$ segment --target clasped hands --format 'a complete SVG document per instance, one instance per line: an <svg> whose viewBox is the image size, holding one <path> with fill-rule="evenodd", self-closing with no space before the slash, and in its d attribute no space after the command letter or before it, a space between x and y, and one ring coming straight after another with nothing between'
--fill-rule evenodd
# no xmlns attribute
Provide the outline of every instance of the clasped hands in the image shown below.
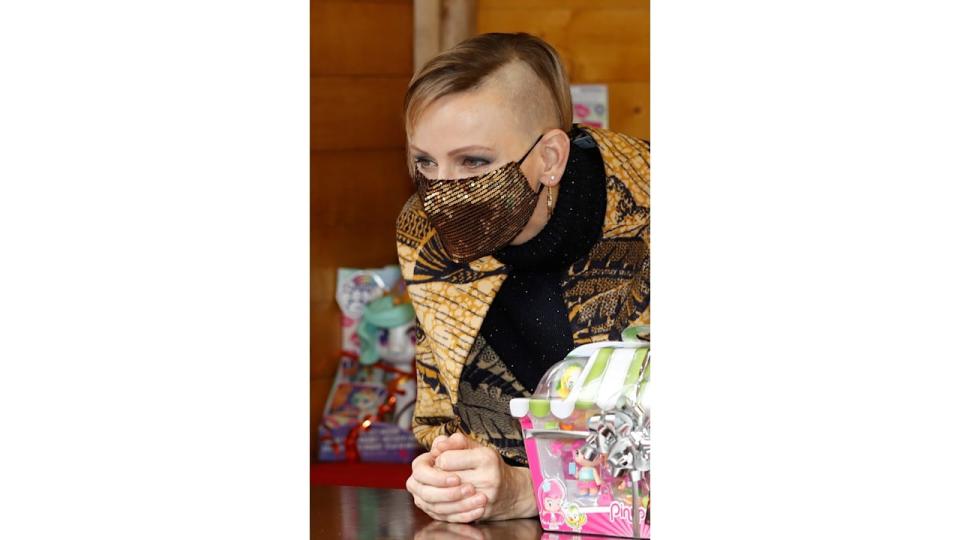
<svg viewBox="0 0 960 540"><path fill-rule="evenodd" d="M448 437L440 436L433 441L430 451L419 456L412 462L412 473L406 484L407 490L412 494L416 505L435 520L460 523L466 523L481 520L500 520L537 516L537 511L529 469L507 465L496 450L480 444L459 432Z"/></svg>

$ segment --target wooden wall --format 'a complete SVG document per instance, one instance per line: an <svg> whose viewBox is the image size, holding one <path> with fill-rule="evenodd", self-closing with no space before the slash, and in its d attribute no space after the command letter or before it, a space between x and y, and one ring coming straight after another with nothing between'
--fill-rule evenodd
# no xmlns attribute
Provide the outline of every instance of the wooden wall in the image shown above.
<svg viewBox="0 0 960 540"><path fill-rule="evenodd" d="M608 85L611 129L647 139L650 139L650 71L649 67L650 29L649 0L477 0L477 33L495 32L527 32L542 38L555 47L564 59L572 84L603 83Z"/></svg>
<svg viewBox="0 0 960 540"><path fill-rule="evenodd" d="M401 116L402 98L413 69L412 0L311 0L311 372L311 457L316 455L316 428L335 372L340 344L339 310L334 297L337 267L376 267L396 263L395 219L413 188L406 170L403 152L404 137Z"/></svg>

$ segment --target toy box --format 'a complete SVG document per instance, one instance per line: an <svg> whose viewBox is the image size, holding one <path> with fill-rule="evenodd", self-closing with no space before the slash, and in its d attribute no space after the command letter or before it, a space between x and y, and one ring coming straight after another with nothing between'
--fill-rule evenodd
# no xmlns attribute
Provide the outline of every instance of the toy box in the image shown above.
<svg viewBox="0 0 960 540"><path fill-rule="evenodd" d="M318 460L323 461L368 461L409 463L420 449L410 429L416 391L416 382L414 361L416 332L414 310L405 291L398 266L392 265L381 268L367 269L338 269L337 300L342 312L342 347L336 377L328 398L318 430Z"/></svg>
<svg viewBox="0 0 960 540"><path fill-rule="evenodd" d="M635 538L649 538L650 514L649 440L650 420L646 388L649 377L650 358L649 342L631 336L631 341L593 343L576 348L545 374L532 398L513 398L510 405L512 415L520 420L543 529L550 531L608 535Z"/></svg>

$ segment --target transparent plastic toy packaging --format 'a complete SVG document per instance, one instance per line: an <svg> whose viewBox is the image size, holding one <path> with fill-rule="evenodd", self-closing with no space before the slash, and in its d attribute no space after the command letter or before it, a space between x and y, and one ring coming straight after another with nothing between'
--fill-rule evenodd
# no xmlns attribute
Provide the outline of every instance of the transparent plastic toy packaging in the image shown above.
<svg viewBox="0 0 960 540"><path fill-rule="evenodd" d="M623 333L624 341L593 343L576 348L546 373L532 397L511 399L511 414L520 420L543 529L549 531L595 534L635 538L650 538L650 415L648 386L650 365L649 341L637 336L648 335L647 327L632 327Z"/></svg>

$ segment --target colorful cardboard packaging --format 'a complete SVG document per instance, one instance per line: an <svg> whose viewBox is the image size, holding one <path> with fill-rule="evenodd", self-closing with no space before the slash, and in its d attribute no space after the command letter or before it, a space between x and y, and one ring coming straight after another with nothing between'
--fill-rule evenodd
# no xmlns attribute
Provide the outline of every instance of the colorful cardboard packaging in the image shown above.
<svg viewBox="0 0 960 540"><path fill-rule="evenodd" d="M382 268L368 269L338 269L337 301L342 313L342 338L340 363L318 428L319 440L318 460L323 461L359 460L364 461L409 463L421 449L410 430L416 387L414 360L415 325L413 311L405 295L398 265L390 265Z"/></svg>
<svg viewBox="0 0 960 540"><path fill-rule="evenodd" d="M579 347L546 372L532 398L511 399L511 414L520 420L540 514L541 525L547 531L599 534L633 538L649 538L650 518L649 436L650 420L647 387L650 365L649 342L636 338L636 331L624 333L630 341L593 343Z"/></svg>

